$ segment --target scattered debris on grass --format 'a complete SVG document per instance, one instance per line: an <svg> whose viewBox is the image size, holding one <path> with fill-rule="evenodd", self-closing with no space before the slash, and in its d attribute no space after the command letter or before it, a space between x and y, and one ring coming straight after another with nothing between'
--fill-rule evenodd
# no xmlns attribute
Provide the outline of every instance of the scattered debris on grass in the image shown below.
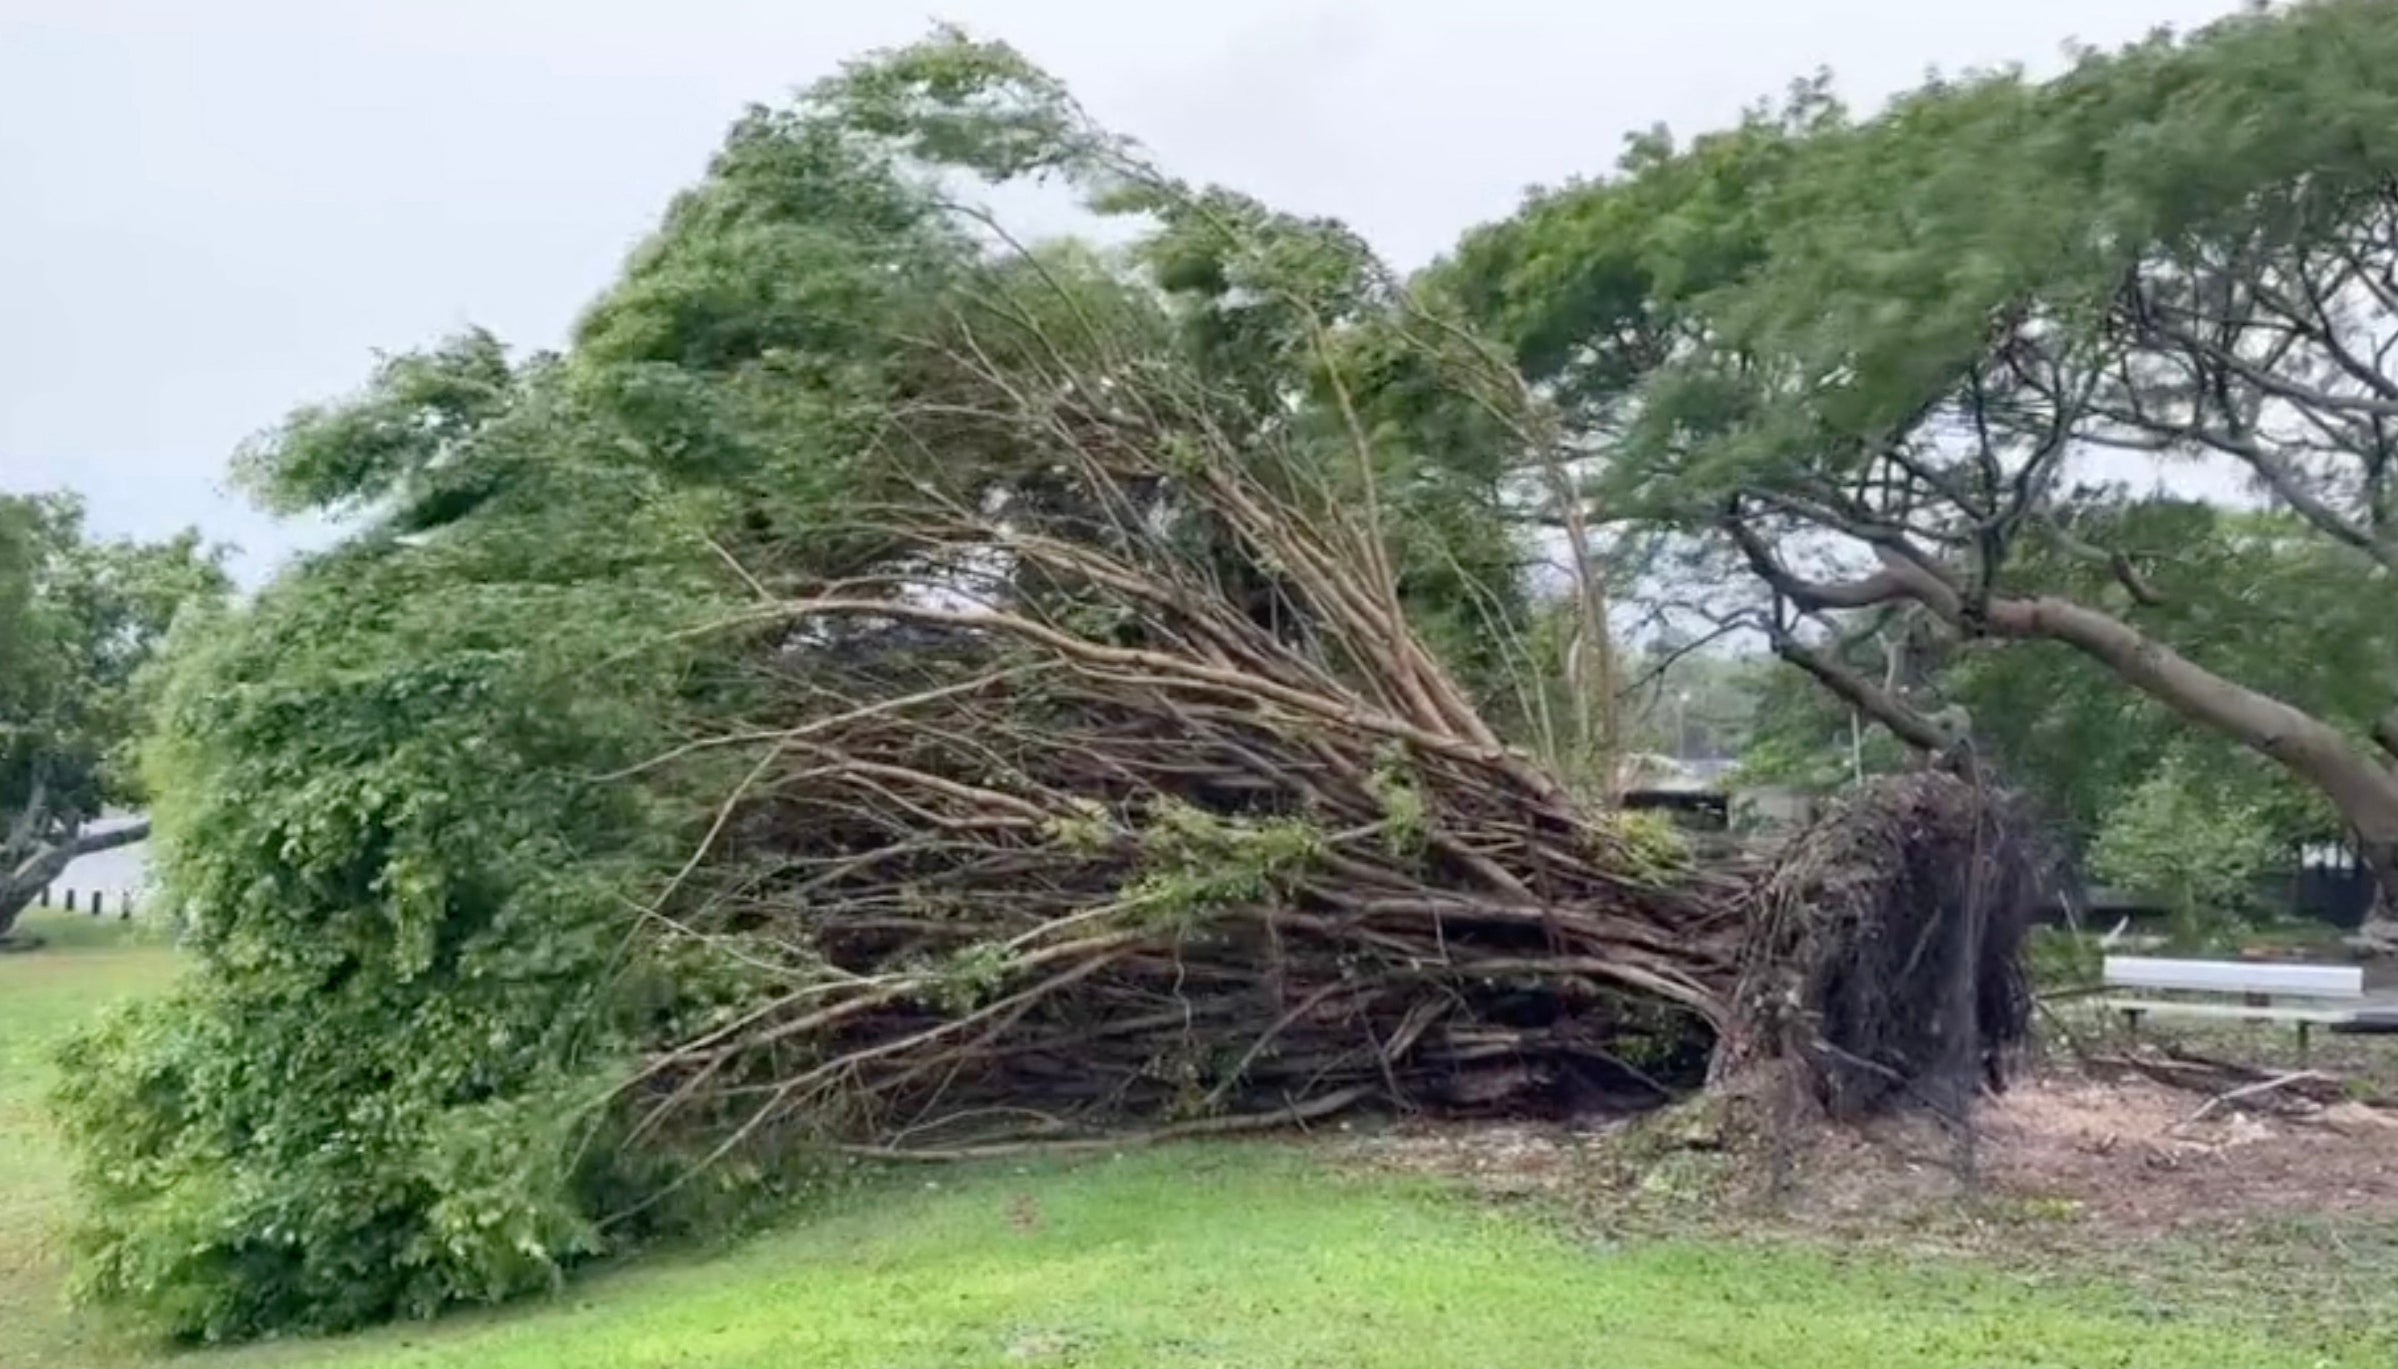
<svg viewBox="0 0 2398 1369"><path fill-rule="evenodd" d="M1948 1209L1988 1217L2014 1210L2090 1216L2121 1234L2163 1232L2231 1218L2342 1211L2398 1219L2398 1113L2351 1101L2294 1104L2279 1113L2229 1108L2193 1120L2189 1093L2153 1082L2052 1072L1988 1101L1980 1114L1975 1187L1968 1196L1953 1165L1954 1137L1934 1119L1914 1113L1816 1133L1793 1156L1778 1199L1764 1157L1729 1146L1702 1113L1683 1111L1593 1128L1519 1124L1502 1126L1411 1121L1339 1133L1326 1143L1341 1159L1369 1167L1457 1178L1491 1197L1560 1197L1598 1214L1633 1219L1654 1199L1698 1199L1717 1219L1747 1228L1776 1225L1849 1231L1918 1227L1927 1214ZM1705 1217L1677 1200L1672 1218Z"/></svg>

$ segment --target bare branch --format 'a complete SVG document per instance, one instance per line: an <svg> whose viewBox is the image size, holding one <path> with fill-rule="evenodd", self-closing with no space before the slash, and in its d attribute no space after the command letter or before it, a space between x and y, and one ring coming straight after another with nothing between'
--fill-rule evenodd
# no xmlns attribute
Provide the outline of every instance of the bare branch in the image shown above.
<svg viewBox="0 0 2398 1369"><path fill-rule="evenodd" d="M1776 655L1805 671L1837 697L1880 724L1912 748L1938 756L1948 756L1960 750L1967 739L1949 727L1906 705L1890 690L1863 676L1820 647L1805 641L1787 629L1776 627L1768 635Z"/></svg>

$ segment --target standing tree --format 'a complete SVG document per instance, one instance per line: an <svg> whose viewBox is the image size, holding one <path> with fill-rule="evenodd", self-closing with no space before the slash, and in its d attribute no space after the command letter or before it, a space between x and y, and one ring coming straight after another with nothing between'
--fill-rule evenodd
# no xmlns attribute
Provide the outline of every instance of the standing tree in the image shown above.
<svg viewBox="0 0 2398 1369"><path fill-rule="evenodd" d="M1851 664L1848 644L1897 630L1968 643L2054 643L2191 723L2264 756L2336 809L2384 892L2370 935L2398 938L2398 668L2386 656L2356 664L2340 692L2379 700L2364 717L2315 705L2178 608L2165 584L2196 549L2122 535L2138 521L2123 481L2146 460L2244 488L2315 544L2304 594L2277 594L2269 580L2224 589L2295 614L2326 596L2386 608L2398 562L2398 374L2398 139L2398 12L2337 0L2230 19L2183 41L2162 36L2039 86L2012 74L1929 85L1871 121L1853 124L1811 87L1791 112L1676 152L1650 146L1625 180L1555 195L1472 241L1451 268L1561 381L1605 380L1583 412L1611 443L1613 494L1704 538L1758 593L1745 612L1781 653L1915 747L1940 753L1966 745L1965 730ZM1558 243L1574 233L1602 244L1615 273L1557 277ZM1666 212L1608 216L1608 205L1662 201ZM2094 573L2056 575L2060 558Z"/></svg>
<svg viewBox="0 0 2398 1369"><path fill-rule="evenodd" d="M146 820L93 828L106 805L136 798L121 761L138 713L137 676L183 605L219 600L228 586L217 559L191 532L159 543L93 541L85 531L81 505L62 496L0 496L0 942L6 941L23 910L77 858L144 840L149 830Z"/></svg>

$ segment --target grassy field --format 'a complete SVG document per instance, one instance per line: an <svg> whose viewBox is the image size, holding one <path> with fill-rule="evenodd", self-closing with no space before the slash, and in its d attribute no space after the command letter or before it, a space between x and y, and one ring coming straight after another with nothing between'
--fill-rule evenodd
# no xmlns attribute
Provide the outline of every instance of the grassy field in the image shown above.
<svg viewBox="0 0 2398 1369"><path fill-rule="evenodd" d="M54 1232L66 1206L67 1164L39 1106L51 1075L50 1053L61 1037L106 1002L163 986L174 971L171 948L119 923L36 911L27 915L18 929L45 938L45 946L22 954L0 954L0 1364L10 1368L107 1362L81 1356L79 1328L60 1313L62 1260Z"/></svg>
<svg viewBox="0 0 2398 1369"><path fill-rule="evenodd" d="M908 1174L850 1199L842 1210L712 1256L665 1257L583 1279L548 1301L351 1338L179 1356L180 1369L624 1366L1158 1366L1623 1366L1628 1369L2070 1366L2334 1369L2388 1364L2388 1341L2307 1344L2221 1320L2163 1319L2117 1291L2035 1286L1979 1267L1672 1241L1598 1250L1528 1220L1409 1182L1330 1174L1290 1146L1179 1148L1077 1166ZM45 950L0 960L0 1364L12 1369L95 1369L167 1358L108 1340L61 1310L52 1226L60 1215L61 1160L33 1105L47 1069L45 1044L107 999L156 986L171 972L170 952L113 931L49 921Z"/></svg>

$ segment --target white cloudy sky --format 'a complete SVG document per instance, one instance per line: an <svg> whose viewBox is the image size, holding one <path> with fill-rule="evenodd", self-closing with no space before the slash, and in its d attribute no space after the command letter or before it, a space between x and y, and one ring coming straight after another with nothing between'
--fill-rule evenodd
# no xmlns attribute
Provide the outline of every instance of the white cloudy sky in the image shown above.
<svg viewBox="0 0 2398 1369"><path fill-rule="evenodd" d="M776 99L861 49L912 39L936 16L1015 43L1071 81L1099 117L1146 140L1171 168L1352 222L1401 264L1421 263L1473 223L1506 213L1525 186L1606 168L1625 132L1662 121L1684 131L1720 124L1794 76L1828 64L1853 100L1872 101L1941 69L2014 61L2053 67L2067 38L2109 44L2226 12L2226 0L2026 0L1975 6L1919 0L1383 0L1228 0L1162 5L1119 0L950 0L943 5L717 0L0 0L0 489L79 488L106 530L157 533L192 523L243 546L252 577L312 533L268 522L221 489L225 455L296 402L349 388L378 348L403 348L475 321L524 346L553 345L746 102Z"/></svg>

